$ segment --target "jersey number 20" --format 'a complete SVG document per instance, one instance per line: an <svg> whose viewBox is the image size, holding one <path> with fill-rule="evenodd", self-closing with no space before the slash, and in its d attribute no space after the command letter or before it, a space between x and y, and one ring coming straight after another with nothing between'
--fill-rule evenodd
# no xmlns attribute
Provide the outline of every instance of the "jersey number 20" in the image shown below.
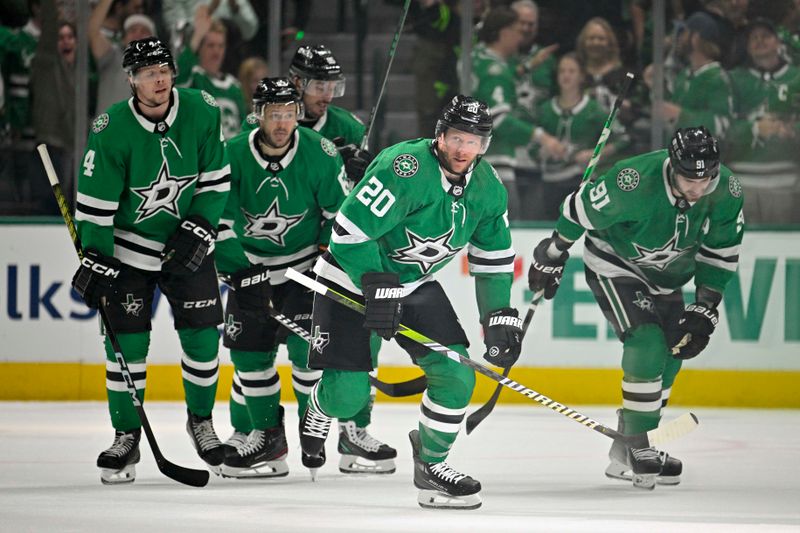
<svg viewBox="0 0 800 533"><path fill-rule="evenodd" d="M395 202L395 196L387 189L383 185L375 176L372 176L364 187L360 189L356 196L357 199L370 208L370 211L378 217L383 217L390 208Z"/></svg>

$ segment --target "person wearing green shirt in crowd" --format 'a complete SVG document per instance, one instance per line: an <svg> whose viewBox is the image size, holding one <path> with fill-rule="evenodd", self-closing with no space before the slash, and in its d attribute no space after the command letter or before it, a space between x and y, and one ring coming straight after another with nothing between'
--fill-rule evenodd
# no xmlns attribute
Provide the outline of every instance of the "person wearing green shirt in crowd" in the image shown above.
<svg viewBox="0 0 800 533"><path fill-rule="evenodd" d="M717 140L702 126L677 130L667 148L620 161L595 181L587 181L565 199L553 235L537 244L528 276L530 289L549 300L557 292L569 254L568 249L585 234L583 259L586 280L603 313L623 345L622 362L622 409L618 411L620 432L627 435L641 433L657 428L681 364L703 352L718 322L718 308L727 285L736 272L744 227L742 186L727 167L720 164ZM632 480L635 487L652 489L658 484L679 484L683 463L656 448L630 448L617 441L612 444L606 476L615 479ZM696 287L692 305L684 306L683 287L693 279Z"/></svg>

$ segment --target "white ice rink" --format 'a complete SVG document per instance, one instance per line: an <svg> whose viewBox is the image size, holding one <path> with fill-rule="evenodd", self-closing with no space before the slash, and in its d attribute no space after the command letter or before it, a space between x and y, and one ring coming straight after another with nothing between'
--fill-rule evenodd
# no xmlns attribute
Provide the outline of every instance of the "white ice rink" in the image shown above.
<svg viewBox="0 0 800 533"><path fill-rule="evenodd" d="M94 462L98 453L110 444L113 435L104 403L1 403L0 408L0 530L4 532L38 531L149 532L158 531L213 532L286 531L434 531L438 532L489 531L735 532L800 531L800 411L695 409L701 427L667 449L684 462L683 482L677 487L658 486L653 492L641 491L625 483L606 479L603 474L610 440L544 408L531 405L500 407L470 436L460 435L449 463L483 482L483 507L476 511L429 511L417 506L407 432L417 424L417 406L377 404L371 433L398 448L398 472L389 476L357 477L339 474L335 434L327 440L328 461L314 484L300 464L295 405L287 406L287 434L290 448L288 477L273 481L212 479L206 488L187 488L164 477L156 468L143 435L142 454L135 484L111 487L101 485ZM165 457L181 465L201 467L184 430L185 410L179 403L148 403L146 409ZM616 425L613 407L591 407L578 410L609 425ZM215 413L217 429L223 438L229 434L227 405L219 405ZM684 411L672 407L668 419Z"/></svg>

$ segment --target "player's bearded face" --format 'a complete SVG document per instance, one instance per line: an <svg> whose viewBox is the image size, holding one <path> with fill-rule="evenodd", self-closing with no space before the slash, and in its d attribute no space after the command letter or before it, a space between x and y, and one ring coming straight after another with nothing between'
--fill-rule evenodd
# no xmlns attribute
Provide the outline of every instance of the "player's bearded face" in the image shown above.
<svg viewBox="0 0 800 533"><path fill-rule="evenodd" d="M691 202L696 202L702 197L708 188L711 182L711 178L707 177L702 179L689 179L681 175L676 173L674 181L675 183L673 187L682 197Z"/></svg>
<svg viewBox="0 0 800 533"><path fill-rule="evenodd" d="M480 136L451 128L439 136L437 140L438 150L442 158L453 172L460 173L466 172L475 159L483 150L483 140Z"/></svg>
<svg viewBox="0 0 800 533"><path fill-rule="evenodd" d="M173 70L167 65L154 65L139 69L132 77L132 82L135 88L138 99L150 107L155 107L168 103L173 82Z"/></svg>
<svg viewBox="0 0 800 533"><path fill-rule="evenodd" d="M262 123L262 131L268 143L277 148L285 147L289 141L292 134L297 126L297 105L291 103L289 104L273 104L265 106L263 110Z"/></svg>

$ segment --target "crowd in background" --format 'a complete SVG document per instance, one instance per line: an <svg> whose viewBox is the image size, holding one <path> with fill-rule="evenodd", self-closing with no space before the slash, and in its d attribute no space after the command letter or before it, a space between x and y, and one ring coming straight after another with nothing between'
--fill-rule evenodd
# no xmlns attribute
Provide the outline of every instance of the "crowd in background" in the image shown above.
<svg viewBox="0 0 800 533"><path fill-rule="evenodd" d="M651 123L655 117L665 124L665 140L678 127L705 125L722 143L722 161L736 173L746 190L745 214L749 223L800 223L799 131L800 87L800 0L667 0L663 103L654 109L651 103L653 43L652 2L645 0L589 1L474 1L475 28L470 85L472 94L490 104L495 122L495 132L487 157L508 189L511 219L553 220L562 198L580 182L615 96L628 71L637 79L620 111L596 172L603 172L620 159L651 150ZM88 31L90 53L89 114L93 117L113 103L130 97L129 84L120 66L122 50L132 40L155 35L170 43L178 63L177 85L205 89L219 101L226 138L236 135L249 110L255 83L267 74L267 0L98 0L91 3ZM36 143L46 141L69 190L74 167L75 49L74 0L18 0L4 3L0 15L0 191L6 213L56 213L34 149ZM413 68L418 131L404 132L404 138L431 137L438 112L460 87L460 0L413 0L406 32L415 34ZM317 10L329 8L307 1L284 2L283 45L299 39ZM383 0L369 4L403 4L398 0Z"/></svg>

